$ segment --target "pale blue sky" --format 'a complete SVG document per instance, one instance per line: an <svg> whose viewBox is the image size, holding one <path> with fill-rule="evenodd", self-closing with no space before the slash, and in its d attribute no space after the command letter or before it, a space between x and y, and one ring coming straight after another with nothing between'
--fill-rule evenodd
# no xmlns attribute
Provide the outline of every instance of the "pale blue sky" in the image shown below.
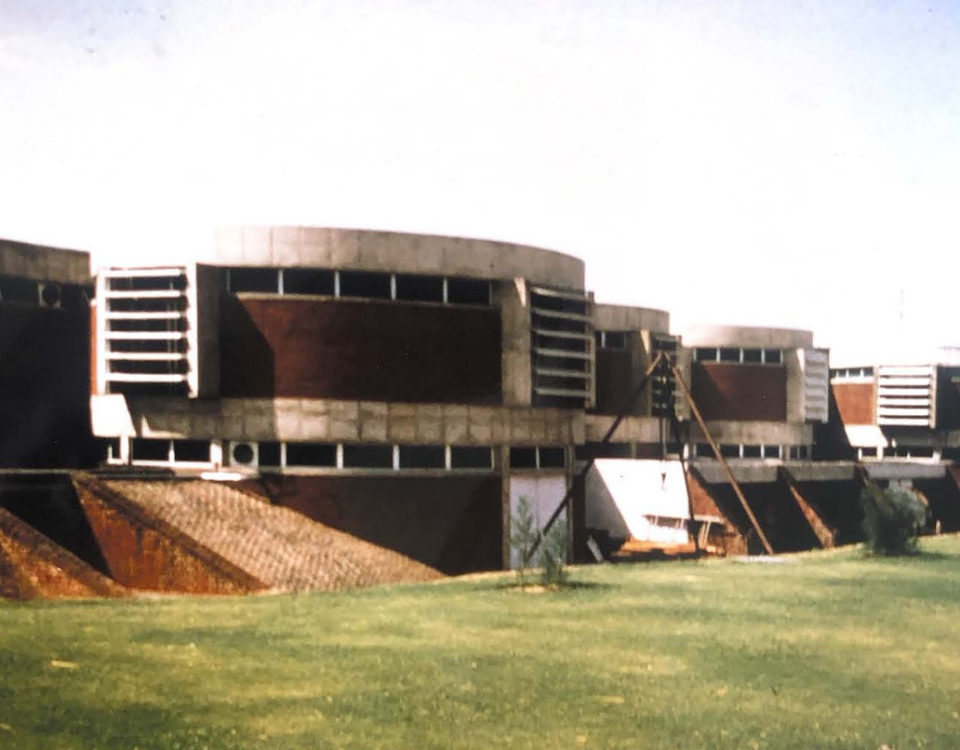
<svg viewBox="0 0 960 750"><path fill-rule="evenodd" d="M228 223L300 223L478 236L540 245L581 256L598 300L669 309L677 326L689 321L811 328L838 361L898 347L960 343L955 306L960 247L960 8L952 2L656 2L468 2L311 2L239 0L104 2L0 0L0 236L93 249L103 261L161 261L198 254L211 245L214 225Z"/></svg>

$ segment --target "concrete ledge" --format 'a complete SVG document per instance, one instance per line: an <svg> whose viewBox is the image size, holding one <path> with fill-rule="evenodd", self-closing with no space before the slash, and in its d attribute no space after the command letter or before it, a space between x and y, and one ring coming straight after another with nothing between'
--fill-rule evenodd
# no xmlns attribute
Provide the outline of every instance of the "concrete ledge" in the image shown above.
<svg viewBox="0 0 960 750"><path fill-rule="evenodd" d="M98 437L129 436L144 438L173 439L215 439L269 441L361 442L370 443L484 445L514 444L523 445L568 445L584 442L584 416L580 411L549 408L423 403L407 403L310 399L230 399L191 401L189 412L180 408L185 399L172 397L131 398L127 400L130 418L117 419L113 402L95 396L91 402Z"/></svg>
<svg viewBox="0 0 960 750"><path fill-rule="evenodd" d="M584 262L575 257L547 249L499 241L421 234L351 229L276 226L272 227L229 227L218 230L215 250L211 262L225 265L296 266L459 276L486 279L510 279L522 277L539 284L577 290L584 290Z"/></svg>

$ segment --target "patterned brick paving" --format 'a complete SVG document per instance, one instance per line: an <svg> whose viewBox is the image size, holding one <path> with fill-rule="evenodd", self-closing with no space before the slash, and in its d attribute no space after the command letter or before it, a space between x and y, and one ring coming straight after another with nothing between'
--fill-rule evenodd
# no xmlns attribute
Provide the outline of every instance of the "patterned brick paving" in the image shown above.
<svg viewBox="0 0 960 750"><path fill-rule="evenodd" d="M412 559L313 521L289 509L271 506L266 499L239 490L226 483L195 480L154 481L150 480L104 480L103 484L183 532L274 589L288 591L349 589L387 583L428 581L441 577L440 573Z"/></svg>

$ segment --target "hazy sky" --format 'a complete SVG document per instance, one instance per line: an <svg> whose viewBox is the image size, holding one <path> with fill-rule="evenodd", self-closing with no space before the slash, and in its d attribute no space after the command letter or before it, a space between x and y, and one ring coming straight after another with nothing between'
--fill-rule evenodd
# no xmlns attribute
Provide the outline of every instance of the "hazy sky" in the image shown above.
<svg viewBox="0 0 960 750"><path fill-rule="evenodd" d="M159 262L200 253L212 244L215 225L283 223L387 229L484 237L544 246L581 256L598 300L669 309L676 327L688 321L811 328L837 361L894 347L960 343L956 295L960 266L960 8L956 2L821 0L815 2L547 1L534 2L210 0L152 1L0 0L0 236L94 250L103 262Z"/></svg>

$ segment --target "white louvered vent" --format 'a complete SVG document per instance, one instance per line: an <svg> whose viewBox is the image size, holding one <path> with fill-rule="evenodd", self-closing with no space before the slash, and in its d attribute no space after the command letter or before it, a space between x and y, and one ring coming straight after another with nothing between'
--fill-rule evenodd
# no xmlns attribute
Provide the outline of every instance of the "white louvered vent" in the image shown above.
<svg viewBox="0 0 960 750"><path fill-rule="evenodd" d="M934 367L928 366L881 366L878 370L877 405L877 421L880 426L914 426L935 427L935 408L936 372Z"/></svg>
<svg viewBox="0 0 960 750"><path fill-rule="evenodd" d="M200 273L195 265L146 268L113 268L102 271L97 280L97 377L100 393L122 393L128 395L179 395L193 397L206 395L201 377L201 361L208 364L219 358L215 343L207 347L206 356L201 356L201 341L198 333L202 318L206 320L208 340L216 335L217 317L211 314L213 296L199 293L200 278L209 275L207 269ZM206 376L208 381L219 376L216 365ZM215 283L204 281L204 288L216 290ZM205 314L201 316L200 306L205 307Z"/></svg>
<svg viewBox="0 0 960 750"><path fill-rule="evenodd" d="M827 350L819 349L804 349L799 352L804 381L804 412L806 421L826 423L829 417L829 358Z"/></svg>
<svg viewBox="0 0 960 750"><path fill-rule="evenodd" d="M531 286L531 343L534 404L574 408L588 408L594 404L594 339L591 320L591 300L585 293Z"/></svg>

